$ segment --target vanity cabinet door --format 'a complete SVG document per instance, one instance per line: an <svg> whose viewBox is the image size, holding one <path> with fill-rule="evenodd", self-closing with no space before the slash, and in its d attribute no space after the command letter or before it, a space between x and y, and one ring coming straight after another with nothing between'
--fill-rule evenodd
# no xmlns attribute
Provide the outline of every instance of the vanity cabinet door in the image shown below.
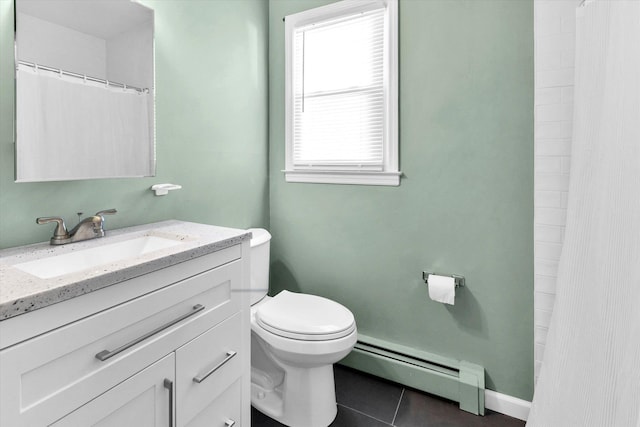
<svg viewBox="0 0 640 427"><path fill-rule="evenodd" d="M80 426L113 427L168 427L173 426L174 408L173 398L175 365L175 357L172 353L155 363L81 407L51 425L55 427L76 427Z"/></svg>

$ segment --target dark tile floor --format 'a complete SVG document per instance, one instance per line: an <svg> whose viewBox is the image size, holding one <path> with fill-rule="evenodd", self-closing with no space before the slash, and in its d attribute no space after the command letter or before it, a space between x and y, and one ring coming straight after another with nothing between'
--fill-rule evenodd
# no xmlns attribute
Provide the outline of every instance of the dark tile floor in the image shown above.
<svg viewBox="0 0 640 427"><path fill-rule="evenodd" d="M336 399L338 404L338 415L330 427L494 427L521 427L525 425L523 421L487 410L485 416L478 416L459 410L457 403L410 389L397 384L335 364ZM252 427L280 427L284 425L267 417L255 409L252 409Z"/></svg>

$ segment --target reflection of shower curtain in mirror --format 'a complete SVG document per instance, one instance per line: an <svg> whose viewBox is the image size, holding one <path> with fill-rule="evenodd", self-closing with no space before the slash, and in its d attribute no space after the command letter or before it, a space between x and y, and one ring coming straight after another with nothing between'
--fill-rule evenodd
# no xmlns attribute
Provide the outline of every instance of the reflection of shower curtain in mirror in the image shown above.
<svg viewBox="0 0 640 427"><path fill-rule="evenodd" d="M17 117L17 162L18 178L35 181L111 177L140 176L149 175L151 156L150 130L148 107L148 94L129 89L123 89L68 76L61 76L52 72L20 66L16 73L17 87L16 113ZM44 177L41 179L28 179L31 177Z"/></svg>
<svg viewBox="0 0 640 427"><path fill-rule="evenodd" d="M528 425L544 427L640 427L640 0L588 0L577 12L575 102L571 173L565 240L559 268L556 299L541 374L538 381Z"/></svg>

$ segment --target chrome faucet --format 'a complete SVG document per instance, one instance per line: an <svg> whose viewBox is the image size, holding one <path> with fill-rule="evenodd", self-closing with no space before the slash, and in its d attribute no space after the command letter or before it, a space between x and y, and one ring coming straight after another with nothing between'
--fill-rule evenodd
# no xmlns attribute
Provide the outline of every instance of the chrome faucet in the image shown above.
<svg viewBox="0 0 640 427"><path fill-rule="evenodd" d="M60 245L102 237L105 235L104 224L104 215L108 215L117 213L117 209L110 209L97 212L95 215L83 219L71 230L67 231L63 218L57 217L40 217L36 219L36 224L44 224L53 222L57 223L53 236L50 240L51 245Z"/></svg>

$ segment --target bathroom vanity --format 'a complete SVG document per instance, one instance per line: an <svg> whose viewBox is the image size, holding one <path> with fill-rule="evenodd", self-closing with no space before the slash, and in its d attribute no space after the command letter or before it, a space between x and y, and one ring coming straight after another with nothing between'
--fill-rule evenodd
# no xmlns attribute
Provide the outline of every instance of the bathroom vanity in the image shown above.
<svg viewBox="0 0 640 427"><path fill-rule="evenodd" d="M250 422L250 343L249 293L242 291L249 288L249 233L245 231L177 221L165 222L113 231L105 238L58 247L41 244L0 251L0 426L74 426L98 424L102 426L248 426Z"/></svg>

